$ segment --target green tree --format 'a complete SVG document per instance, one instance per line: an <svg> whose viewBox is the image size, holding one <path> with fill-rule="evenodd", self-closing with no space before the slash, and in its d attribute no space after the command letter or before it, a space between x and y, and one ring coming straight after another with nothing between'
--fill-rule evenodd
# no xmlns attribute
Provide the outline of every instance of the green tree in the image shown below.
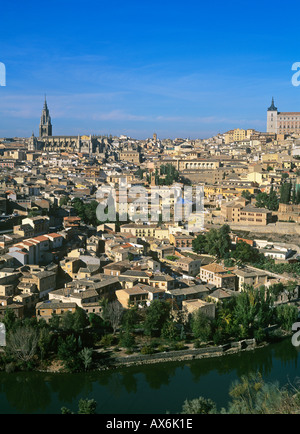
<svg viewBox="0 0 300 434"><path fill-rule="evenodd" d="M163 326L161 333L161 337L167 340L174 341L178 339L179 337L179 329L178 329L174 320L170 319L168 320L167 320Z"/></svg>
<svg viewBox="0 0 300 434"><path fill-rule="evenodd" d="M241 196L247 200L252 200L250 199L254 196L247 190L243 190Z"/></svg>
<svg viewBox="0 0 300 434"><path fill-rule="evenodd" d="M83 331L83 329L89 325L89 322L88 317L85 311L81 308L77 308L75 312L73 314L73 327L74 331L78 332Z"/></svg>
<svg viewBox="0 0 300 434"><path fill-rule="evenodd" d="M205 342L206 342L211 339L212 333L212 326L211 322L209 318L203 314L203 313L200 309L195 312L192 315L190 322L192 332L195 338L200 339Z"/></svg>
<svg viewBox="0 0 300 434"><path fill-rule="evenodd" d="M256 207L261 208L267 208L268 206L269 197L267 193L263 192L261 192L257 194L255 198L256 200Z"/></svg>
<svg viewBox="0 0 300 434"><path fill-rule="evenodd" d="M272 184L269 195L267 202L267 208L272 211L277 211L279 207L279 200L276 193L273 188L273 186Z"/></svg>
<svg viewBox="0 0 300 434"><path fill-rule="evenodd" d="M291 331L292 327L293 324L297 321L298 317L298 309L295 305L283 304L281 305L276 306L276 314L278 321L279 324L284 330Z"/></svg>
<svg viewBox="0 0 300 434"><path fill-rule="evenodd" d="M203 234L199 234L194 240L193 238L192 245L193 251L197 253L204 253L206 252L207 244L206 236Z"/></svg>
<svg viewBox="0 0 300 434"><path fill-rule="evenodd" d="M93 399L87 400L89 399L83 400L85 399L81 399L79 402L78 407L78 414L96 414L97 402Z"/></svg>
<svg viewBox="0 0 300 434"><path fill-rule="evenodd" d="M129 350L130 350L134 347L135 343L135 339L133 335L131 330L128 328L125 329L125 330L121 332L120 337L120 345L125 348Z"/></svg>
<svg viewBox="0 0 300 434"><path fill-rule="evenodd" d="M60 207L61 206L64 206L68 204L69 200L69 198L65 196L66 197L62 197L59 202Z"/></svg>
<svg viewBox="0 0 300 434"><path fill-rule="evenodd" d="M81 399L78 404L78 410L77 414L96 414L97 402L93 399ZM65 407L62 407L61 410L61 414L74 414L71 410Z"/></svg>
<svg viewBox="0 0 300 434"><path fill-rule="evenodd" d="M268 194L264 192L261 192L257 194L255 198L256 200L256 207L261 208L266 208L273 211L277 211L279 206L279 201L276 193L273 188L273 186L271 186L270 193Z"/></svg>
<svg viewBox="0 0 300 434"><path fill-rule="evenodd" d="M6 330L7 333L12 330L16 323L16 317L15 313L12 308L7 308L5 311L4 318L3 316L2 322L4 323Z"/></svg>
<svg viewBox="0 0 300 434"><path fill-rule="evenodd" d="M289 182L285 182L281 185L280 192L280 203L287 204L289 204L291 199L291 190L292 184Z"/></svg>
<svg viewBox="0 0 300 434"><path fill-rule="evenodd" d="M170 317L170 304L163 300L154 300L151 304L146 311L146 317L144 323L144 331L146 335L160 335L162 329L164 325Z"/></svg>
<svg viewBox="0 0 300 434"><path fill-rule="evenodd" d="M59 315L53 314L49 320L49 325L52 330L57 331L59 330L61 321L61 317Z"/></svg>
<svg viewBox="0 0 300 434"><path fill-rule="evenodd" d="M190 401L186 400L182 409L182 414L209 414L213 413L226 414L299 414L300 410L300 394L299 387L279 387L278 382L265 382L262 377L261 373L251 373L240 378L240 379L232 383L229 390L230 400L228 405L228 409L223 408L218 412L214 402L209 399L201 397Z"/></svg>
<svg viewBox="0 0 300 434"><path fill-rule="evenodd" d="M219 259L225 258L229 253L231 248L230 227L225 224L219 229L212 228L206 235L207 245L207 252L212 255Z"/></svg>
<svg viewBox="0 0 300 434"><path fill-rule="evenodd" d="M246 286L241 294L236 297L236 304L234 310L234 318L237 324L240 328L240 338L254 337L255 331L260 330L260 338L261 336L261 331L271 323L274 315L273 304L273 299L269 290L268 292L264 286L258 289L254 289L253 286Z"/></svg>
<svg viewBox="0 0 300 434"><path fill-rule="evenodd" d="M70 331L73 330L74 322L74 317L72 312L68 311L67 311L62 314L61 319L60 325L62 330L66 331Z"/></svg>
<svg viewBox="0 0 300 434"><path fill-rule="evenodd" d="M279 388L278 382L270 383L266 383L263 379L261 373L251 373L248 375L242 376L240 380L233 383L230 389L229 394L231 398L227 411L222 411L228 414L286 414L299 413L299 392L296 390L292 392L286 388Z"/></svg>
<svg viewBox="0 0 300 434"><path fill-rule="evenodd" d="M253 247L247 243L243 241L238 241L235 249L231 254L232 258L243 263L255 263L259 262L260 258L260 255L259 250Z"/></svg>
<svg viewBox="0 0 300 434"><path fill-rule="evenodd" d="M195 399L189 400L185 400L185 401L182 408L181 414L215 414L217 409L216 410L216 405L211 399L207 399L203 397L200 397Z"/></svg>
<svg viewBox="0 0 300 434"><path fill-rule="evenodd" d="M52 335L48 327L42 327L40 330L38 342L38 347L40 352L41 358L43 361L48 354L51 347Z"/></svg>
<svg viewBox="0 0 300 434"><path fill-rule="evenodd" d="M124 313L122 319L122 324L124 328L124 329L133 330L134 328L137 324L139 320L138 307L135 305L128 308Z"/></svg>
<svg viewBox="0 0 300 434"><path fill-rule="evenodd" d="M72 334L65 337L60 336L58 340L58 349L57 353L60 360L64 361L65 368L71 372L75 372L80 370L82 364L81 360L79 356L79 348L78 343L76 337Z"/></svg>
<svg viewBox="0 0 300 434"><path fill-rule="evenodd" d="M82 361L84 367L86 372L91 366L93 361L93 350L94 349L85 347L80 351L79 356Z"/></svg>

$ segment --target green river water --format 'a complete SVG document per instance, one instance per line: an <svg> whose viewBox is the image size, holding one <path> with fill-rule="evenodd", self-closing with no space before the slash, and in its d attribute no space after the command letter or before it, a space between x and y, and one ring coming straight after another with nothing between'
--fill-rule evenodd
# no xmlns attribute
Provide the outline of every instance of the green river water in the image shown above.
<svg viewBox="0 0 300 434"><path fill-rule="evenodd" d="M230 385L243 374L260 371L266 381L276 381L282 386L290 382L294 385L300 375L299 365L300 350L292 345L290 339L252 351L215 358L189 361L185 362L171 362L140 366L100 372L73 374L23 373L0 373L0 414L60 414L63 406L77 412L79 398L94 398L97 402L97 413L108 414L170 414L180 413L184 399L190 399L202 396L210 398L216 402L218 407L226 407L229 399L228 392Z"/></svg>

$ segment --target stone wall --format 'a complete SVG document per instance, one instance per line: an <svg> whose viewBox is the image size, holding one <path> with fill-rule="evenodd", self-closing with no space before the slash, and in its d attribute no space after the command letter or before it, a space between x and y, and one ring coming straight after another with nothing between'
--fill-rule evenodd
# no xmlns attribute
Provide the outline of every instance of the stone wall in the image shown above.
<svg viewBox="0 0 300 434"><path fill-rule="evenodd" d="M158 363L161 362L176 361L191 360L211 357L215 357L240 351L254 349L256 346L255 338L231 343L214 347L198 348L176 351L163 352L149 355L136 355L124 357L114 357L113 361L115 365L130 365Z"/></svg>

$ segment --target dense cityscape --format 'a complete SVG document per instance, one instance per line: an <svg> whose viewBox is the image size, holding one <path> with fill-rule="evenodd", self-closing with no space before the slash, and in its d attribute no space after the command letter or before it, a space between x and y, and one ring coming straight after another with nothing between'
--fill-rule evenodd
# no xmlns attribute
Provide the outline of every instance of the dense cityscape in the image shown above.
<svg viewBox="0 0 300 434"><path fill-rule="evenodd" d="M82 372L148 363L197 359L251 350L291 335L292 327L297 320L300 303L299 289L300 263L299 237L300 207L300 113L278 112L273 100L267 111L266 132L237 128L207 139L160 139L155 133L149 139L139 140L125 136L55 136L46 97L40 118L39 137L2 138L0 144L1 161L0 314L7 338L1 354L1 368L7 372L27 370L45 370L49 372ZM182 212L179 219L174 210L188 201L181 195L183 189L191 191L189 213ZM194 209L198 198L191 193L200 187L202 194L202 208ZM191 217L198 217L198 224L191 224Z"/></svg>
<svg viewBox="0 0 300 434"><path fill-rule="evenodd" d="M128 429L132 431L154 430L203 429L202 414L300 414L300 113L300 74L297 3L253 1L249 2L145 1L126 0L72 2L52 0L49 5L34 1L1 4L0 49L0 415L97 414L100 430Z"/></svg>

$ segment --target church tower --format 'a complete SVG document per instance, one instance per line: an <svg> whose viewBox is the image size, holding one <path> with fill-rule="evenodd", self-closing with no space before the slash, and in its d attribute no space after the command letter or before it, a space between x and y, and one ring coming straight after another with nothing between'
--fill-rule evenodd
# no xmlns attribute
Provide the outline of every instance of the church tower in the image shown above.
<svg viewBox="0 0 300 434"><path fill-rule="evenodd" d="M274 102L274 98L272 98L272 102L270 107L268 108L267 115L267 132L270 133L276 133L277 135L277 120L278 110L276 106L275 108Z"/></svg>
<svg viewBox="0 0 300 434"><path fill-rule="evenodd" d="M52 129L51 118L49 112L48 105L47 107L46 95L44 105L42 112L40 124L39 129L39 136L42 137L48 137L52 136Z"/></svg>

